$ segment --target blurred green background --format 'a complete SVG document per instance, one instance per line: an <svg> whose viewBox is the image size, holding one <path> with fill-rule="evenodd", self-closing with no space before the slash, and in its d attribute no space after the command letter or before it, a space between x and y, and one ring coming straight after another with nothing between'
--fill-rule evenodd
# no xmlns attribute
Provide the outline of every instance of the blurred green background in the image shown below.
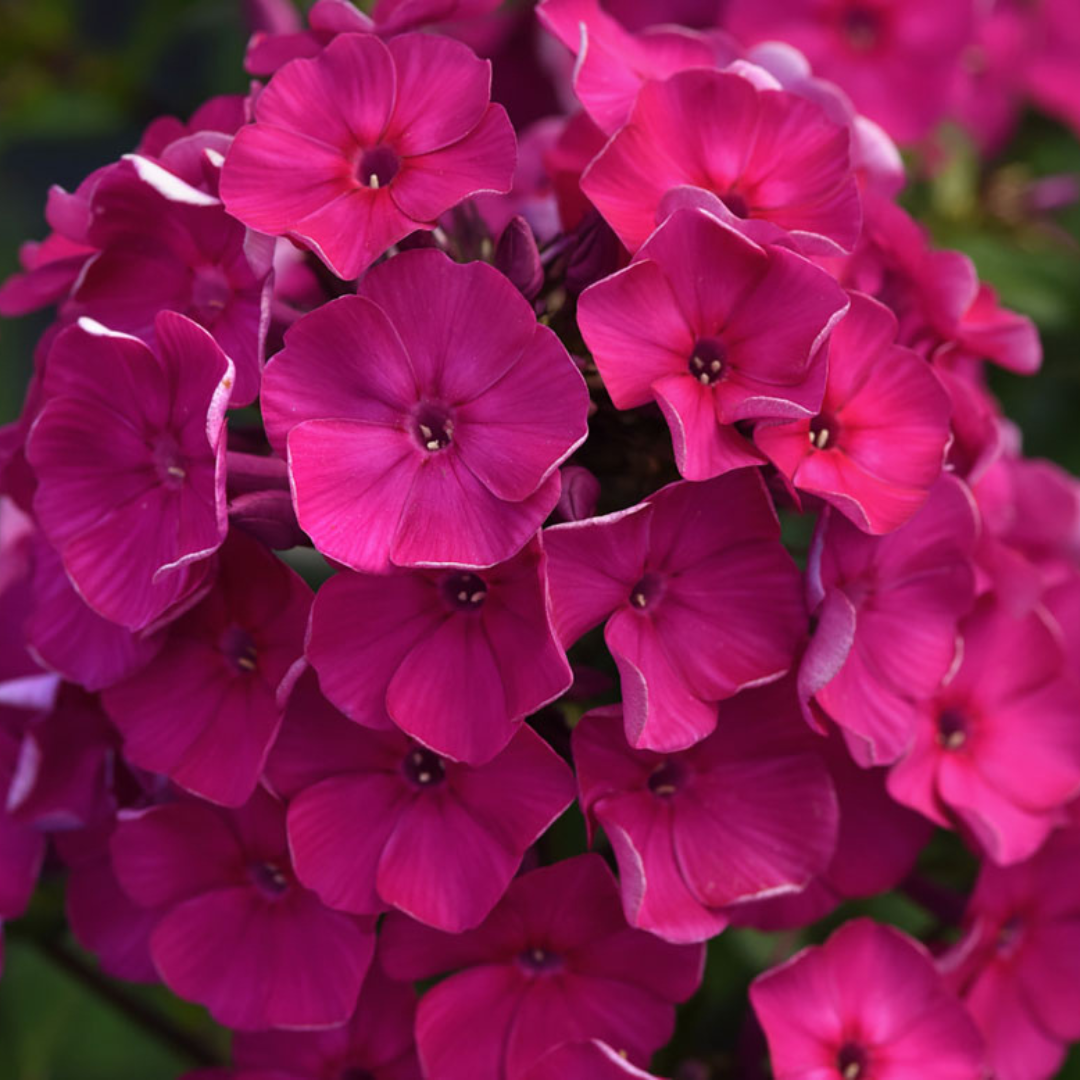
<svg viewBox="0 0 1080 1080"><path fill-rule="evenodd" d="M42 213L47 187L54 182L72 190L88 172L134 147L145 124L160 114L186 117L209 95L244 91L249 83L241 67L246 32L239 0L0 0L0 278L17 268L19 243L46 234ZM1047 363L1038 378L1026 380L996 372L993 380L1008 413L1022 425L1029 455L1050 457L1080 473L1080 206L1074 204L1051 213L1033 210L1038 179L1080 173L1080 144L1072 133L1041 117L1029 116L1008 148L994 162L980 163L958 131L944 134L945 164L932 179L917 181L904 198L944 244L968 251L1007 304L1034 317L1043 333ZM96 986L93 964L73 947L63 929L61 886L55 877L47 881L28 918L7 929L5 969L0 985L0 1080L170 1080L196 1065L196 1057L174 1043L189 1038L220 1054L224 1039L200 1010L177 1002L161 989L126 989L106 981ZM716 1077L737 1074L724 1049L739 1042L747 979L794 947L794 938L731 931L713 943L704 991L683 1013L674 1050L657 1065L670 1071L689 1048L707 1059ZM0 324L0 424L19 412L35 342L51 317L46 313ZM926 913L898 897L873 903L874 914L931 936L940 929ZM175 1037L172 1043L130 1016L131 1009L108 996L129 993L141 1007L165 1018ZM567 816L550 841L551 851L570 853L583 843L579 819ZM930 868L946 876L957 871L957 847L948 844L927 854ZM1080 1060L1073 1060L1065 1075L1080 1077Z"/></svg>

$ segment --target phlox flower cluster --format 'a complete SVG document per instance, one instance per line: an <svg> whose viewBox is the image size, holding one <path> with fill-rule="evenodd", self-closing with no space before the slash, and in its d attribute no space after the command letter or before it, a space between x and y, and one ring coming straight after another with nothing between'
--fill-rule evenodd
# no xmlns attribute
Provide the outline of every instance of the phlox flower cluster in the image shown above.
<svg viewBox="0 0 1080 1080"><path fill-rule="evenodd" d="M163 985L235 1032L230 1055L189 1080L621 1080L715 1076L740 1054L747 1077L768 1057L777 1080L1044 1080L1080 1031L1080 483L1049 462L1029 459L987 385L988 364L1030 376L1042 359L1034 325L1003 307L963 254L938 248L896 200L906 180L900 152L950 115L987 147L1004 140L1024 100L1080 125L1080 40L1068 0L986 5L970 0L731 0L731 4L548 0L498 11L494 0L380 0L365 14L346 0L317 0L303 23L289 5L260 0L246 60L252 91L150 125L137 148L46 201L49 236L23 248L23 269L0 287L0 314L54 307L21 414L0 436L0 920L20 918L41 874L64 878L69 931L109 977ZM707 943L732 927L787 931L748 992L744 1039L656 1059L702 982ZM941 922L925 942L843 906L903 887ZM969 859L973 888L935 905L915 864L931 842Z"/></svg>

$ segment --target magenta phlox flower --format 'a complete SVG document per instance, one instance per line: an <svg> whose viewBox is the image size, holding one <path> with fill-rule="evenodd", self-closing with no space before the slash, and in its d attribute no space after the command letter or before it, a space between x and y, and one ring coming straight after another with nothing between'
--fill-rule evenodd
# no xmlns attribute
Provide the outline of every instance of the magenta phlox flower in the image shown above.
<svg viewBox="0 0 1080 1080"><path fill-rule="evenodd" d="M134 765L167 775L178 785L216 803L237 807L251 796L283 716L283 699L301 660L312 591L299 576L255 541L238 532L222 548L217 576L208 595L166 629L164 643L153 661L132 677L107 689L102 696L105 709L124 737L124 754Z"/></svg>
<svg viewBox="0 0 1080 1080"><path fill-rule="evenodd" d="M838 275L845 285L875 297L890 307L900 322L899 341L930 359L965 357L988 360L1019 374L1034 374L1041 366L1042 350L1037 330L1032 320L1001 307L992 288L980 282L972 260L958 251L933 249L925 230L899 206L874 192L864 192L865 226L860 245L848 263L838 268Z"/></svg>
<svg viewBox="0 0 1080 1080"><path fill-rule="evenodd" d="M140 907L121 888L113 867L109 843L115 824L113 817L87 828L58 834L53 837L58 853L66 866L65 912L72 934L81 946L95 956L103 971L116 978L139 983L154 983L160 980L150 955L150 936L158 920L158 912Z"/></svg>
<svg viewBox="0 0 1080 1080"><path fill-rule="evenodd" d="M1004 868L984 862L965 916L965 937L941 960L948 982L957 989L987 1042L992 1073L1001 1080L1046 1080L1057 1073L1068 1043L1080 1037L1080 881L1076 872L1080 855L1080 832L1074 827L1059 830L1027 861Z"/></svg>
<svg viewBox="0 0 1080 1080"><path fill-rule="evenodd" d="M569 647L591 628L605 622L604 639L620 670L627 739L636 747L664 753L685 749L711 733L717 725L717 703L743 689L779 679L790 667L807 625L798 570L780 543L776 514L758 471L746 468L700 484L681 482L666 487L635 507L602 517L554 526L544 532L554 624L564 647Z"/></svg>
<svg viewBox="0 0 1080 1080"><path fill-rule="evenodd" d="M218 1023L240 1030L331 1027L345 1023L352 1014L374 949L373 922L330 910L295 880L286 841L284 806L260 788L245 806L230 813L200 802L179 802L125 814L110 839L114 866L122 888L135 903L160 915L151 937L151 955L162 980L179 996L206 1006Z"/></svg>
<svg viewBox="0 0 1080 1080"><path fill-rule="evenodd" d="M45 854L45 835L33 824L19 820L4 808L17 772L21 741L16 732L0 726L0 822L0 921L20 916L26 908L36 885Z"/></svg>
<svg viewBox="0 0 1080 1080"><path fill-rule="evenodd" d="M208 330L236 366L236 382L230 404L247 405L257 397L269 311L274 240L251 233L227 214L218 198L188 183L148 158L129 154L98 181L90 201L91 222L86 236L98 252L86 265L63 312L69 318L86 315L114 330L131 333L153 344L156 313L164 309L183 313Z"/></svg>
<svg viewBox="0 0 1080 1080"><path fill-rule="evenodd" d="M707 35L680 26L668 25L650 28L640 33L631 33L596 0L544 0L536 8L538 20L576 57L572 81L574 93L591 118L607 135L611 135L626 122L642 84L649 79L661 80L688 68L711 68L721 66L736 58L738 46L724 35L714 32Z"/></svg>
<svg viewBox="0 0 1080 1080"><path fill-rule="evenodd" d="M758 977L750 987L751 1002L768 1039L772 1067L777 1080L903 1080L916 1075L932 1080L980 1080L986 1075L983 1041L963 1006L945 986L926 948L900 931L862 918L847 922L822 945L805 949L786 963Z"/></svg>
<svg viewBox="0 0 1080 1080"><path fill-rule="evenodd" d="M478 925L504 893L528 848L569 805L575 791L567 765L526 725L519 727L506 748L485 765L476 768L447 760L396 731L375 732L349 722L320 695L313 676L304 676L294 690L284 724L266 769L270 784L289 801L288 834L297 877L329 906L359 914L375 914L392 906L429 925L454 933Z"/></svg>
<svg viewBox="0 0 1080 1080"><path fill-rule="evenodd" d="M303 30L298 19L290 19L288 23L256 30L249 42L245 57L245 70L256 75L270 75L292 59L315 56L341 33L375 33L385 38L439 24L441 31L452 34L454 30L467 28L469 21L492 11L499 6L500 0L377 0L370 16L349 0L315 0L307 14L308 30Z"/></svg>
<svg viewBox="0 0 1080 1080"><path fill-rule="evenodd" d="M319 591L313 607L306 651L326 695L353 720L368 727L388 729L395 725L425 746L452 759L481 765L500 752L519 729L518 721L564 693L572 683L572 672L553 630L546 595L546 557L536 539L510 561L483 571L399 571L385 575L338 574ZM366 660L360 667L354 661L361 650Z"/></svg>
<svg viewBox="0 0 1080 1080"><path fill-rule="evenodd" d="M736 73L696 69L680 72L663 81L649 80L643 85L626 124L614 136L582 177L582 189L629 249L635 252L671 211L681 205L701 206L761 243L785 241L813 251L837 253L850 250L859 236L861 217L860 199L850 157L848 130L829 120L819 105L780 89L759 90L750 80Z"/></svg>
<svg viewBox="0 0 1080 1080"><path fill-rule="evenodd" d="M134 633L123 626L105 619L85 603L73 586L64 569L59 553L38 534L34 545L33 600L25 626L28 647L43 666L94 693L135 673L153 658L161 644L161 634Z"/></svg>
<svg viewBox="0 0 1080 1080"><path fill-rule="evenodd" d="M394 913L387 917L381 937L386 971L394 978L414 980L456 971L420 998L415 1035L426 1080L525 1080L529 1069L548 1051L566 1042L599 1038L640 1066L671 1036L675 1003L689 998L700 982L704 953L701 946L673 945L625 925L614 879L599 855L582 855L524 875L514 881L502 901L479 928L456 936L432 930Z"/></svg>
<svg viewBox="0 0 1080 1080"><path fill-rule="evenodd" d="M959 0L944 11L930 0L739 0L733 0L726 11L725 26L744 41L783 40L803 51L819 75L835 82L850 95L856 107L901 142L909 143L926 136L948 108L952 77L965 47L973 40L976 24L976 4L971 0Z"/></svg>
<svg viewBox="0 0 1080 1080"><path fill-rule="evenodd" d="M155 320L156 351L132 336L116 333L86 319L61 333L49 354L44 385L45 403L30 432L26 454L38 480L33 509L46 538L59 552L65 568L81 597L100 614L133 630L145 627L196 589L206 571L205 559L219 547L226 533L224 486L224 418L234 379L233 365L206 331L180 314L164 311Z"/></svg>
<svg viewBox="0 0 1080 1080"><path fill-rule="evenodd" d="M604 1042L594 1039L587 1041L565 1043L546 1054L526 1073L525 1080L663 1080L638 1068Z"/></svg>
<svg viewBox="0 0 1080 1080"><path fill-rule="evenodd" d="M872 538L832 511L822 515L813 544L807 574L809 604L817 625L800 668L799 683L803 700L812 700L841 728L852 756L864 767L894 762L914 739L920 706L933 695L957 659L958 625L974 603L975 583L972 563L977 533L977 517L971 494L962 482L945 475L932 490L926 505L905 525L881 538Z"/></svg>
<svg viewBox="0 0 1080 1080"><path fill-rule="evenodd" d="M823 498L863 530L875 534L889 532L907 522L922 507L941 472L950 436L951 401L931 367L916 353L895 344L897 321L886 307L857 292L851 296L851 307L829 338L827 383L820 411L814 417L789 423L762 422L755 430L754 441L798 490Z"/></svg>
<svg viewBox="0 0 1080 1080"><path fill-rule="evenodd" d="M579 325L616 407L625 409L657 401L671 430L677 466L686 479L705 480L729 470L762 462L762 456L734 426L738 422L773 417L810 420L820 410L826 379L825 339L847 308L848 298L827 273L797 254L779 247L762 247L700 210L674 212L644 245L628 268L591 286L579 299ZM780 322L769 316L782 303L787 316Z"/></svg>
<svg viewBox="0 0 1080 1080"><path fill-rule="evenodd" d="M921 705L913 744L888 777L890 794L941 825L961 827L999 865L1008 865L1032 856L1062 819L1064 805L1080 793L1080 686L1065 674L1065 656L1051 627L1038 610L1017 619L986 596L962 625L962 661L933 697Z"/></svg>
<svg viewBox="0 0 1080 1080"><path fill-rule="evenodd" d="M485 263L455 264L438 250L404 252L367 274L359 297L343 297L298 320L286 334L286 347L267 366L261 403L271 443L288 459L298 520L323 555L358 570L383 573L392 566L490 567L511 557L531 538L559 499L558 465L586 438L588 394L583 378L555 334L537 323L532 308L508 280Z"/></svg>
<svg viewBox="0 0 1080 1080"><path fill-rule="evenodd" d="M918 856L931 837L933 827L925 817L896 802L887 792L885 768L863 768L853 762L841 735L834 732L826 739L814 736L817 752L824 757L839 803L839 823L835 851L826 869L800 892L735 905L727 913L731 924L769 931L802 928L828 915L845 900L876 896L895 888L912 870Z"/></svg>
<svg viewBox="0 0 1080 1080"><path fill-rule="evenodd" d="M623 906L628 922L673 942L702 941L726 928L730 904L799 892L827 867L836 847L838 813L836 797L825 763L813 744L820 741L803 723L791 679L721 702L717 730L685 752L664 755L627 746L620 708L611 706L588 713L573 731L573 748L582 808L606 832L619 864Z"/></svg>
<svg viewBox="0 0 1080 1080"><path fill-rule="evenodd" d="M433 228L438 216L475 193L509 191L516 157L514 131L502 106L490 104L490 63L478 59L467 46L448 38L412 33L384 43L375 35L348 33L336 38L315 58L297 60L281 68L255 102L255 122L237 133L223 168L220 193L230 213L256 231L290 238L314 251L338 277L353 279L391 246L415 230Z"/></svg>
<svg viewBox="0 0 1080 1080"><path fill-rule="evenodd" d="M411 986L390 980L383 972L377 955L365 979L355 1012L344 1025L324 1031L237 1033L233 1041L233 1059L242 1076L267 1072L288 1080L422 1080L413 1037L416 996Z"/></svg>

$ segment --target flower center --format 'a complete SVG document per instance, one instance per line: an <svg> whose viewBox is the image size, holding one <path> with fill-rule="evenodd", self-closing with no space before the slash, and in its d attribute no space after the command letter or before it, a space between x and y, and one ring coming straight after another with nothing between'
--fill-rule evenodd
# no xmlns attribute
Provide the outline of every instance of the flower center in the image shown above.
<svg viewBox="0 0 1080 1080"><path fill-rule="evenodd" d="M425 403L419 407L413 418L413 434L419 444L426 450L433 453L443 450L450 446L453 440L454 424L449 410L443 406L433 403Z"/></svg>
<svg viewBox="0 0 1080 1080"><path fill-rule="evenodd" d="M996 944L996 951L1000 956L1007 957L1015 952L1024 930L1024 920L1019 914L1012 914L1002 925L998 933Z"/></svg>
<svg viewBox="0 0 1080 1080"><path fill-rule="evenodd" d="M554 974L562 970L564 961L560 955L541 947L535 947L526 950L519 954L518 963L528 974L536 976Z"/></svg>
<svg viewBox="0 0 1080 1080"><path fill-rule="evenodd" d="M848 1042L840 1048L837 1058L837 1068L844 1080L859 1080L866 1077L869 1063L868 1056L864 1048L857 1044Z"/></svg>
<svg viewBox="0 0 1080 1080"><path fill-rule="evenodd" d="M365 150L361 155L357 168L357 178L362 185L374 190L388 185L398 173L400 166L400 158L392 148L384 143Z"/></svg>
<svg viewBox="0 0 1080 1080"><path fill-rule="evenodd" d="M688 365L689 371L702 385L709 386L715 385L724 375L727 351L722 342L716 339L703 339L696 343Z"/></svg>
<svg viewBox="0 0 1080 1080"><path fill-rule="evenodd" d="M419 788L433 787L441 783L445 778L446 773L443 760L433 752L423 747L415 747L405 758L402 764L402 769L406 778L410 783Z"/></svg>
<svg viewBox="0 0 1080 1080"><path fill-rule="evenodd" d="M835 418L823 413L816 416L810 421L809 434L809 442L815 449L822 450L836 447L839 431L839 426Z"/></svg>
<svg viewBox="0 0 1080 1080"><path fill-rule="evenodd" d="M290 885L290 879L288 874L284 869L273 863L267 862L254 863L249 866L249 874L257 889L265 896L272 899L276 899L285 893Z"/></svg>
<svg viewBox="0 0 1080 1080"><path fill-rule="evenodd" d="M152 448L153 461L159 480L167 489L176 490L183 486L187 475L176 439L169 432L162 432L157 436Z"/></svg>
<svg viewBox="0 0 1080 1080"><path fill-rule="evenodd" d="M938 733L937 737L939 744L947 750L954 751L964 746L970 734L970 726L968 718L959 710L955 708L945 708L940 713L937 720Z"/></svg>
<svg viewBox="0 0 1080 1080"><path fill-rule="evenodd" d="M365 1068L354 1066L348 1066L339 1075L339 1080L376 1080L374 1074Z"/></svg>
<svg viewBox="0 0 1080 1080"><path fill-rule="evenodd" d="M442 579L441 586L444 598L451 608L456 611L478 611L483 605L487 597L487 585L480 576L472 572L455 572L447 575Z"/></svg>
<svg viewBox="0 0 1080 1080"><path fill-rule="evenodd" d="M219 643L219 648L235 671L239 673L248 673L257 670L257 650L255 642L251 635L241 627L234 625L228 628L221 636Z"/></svg>
<svg viewBox="0 0 1080 1080"><path fill-rule="evenodd" d="M744 220L750 218L750 208L744 196L733 190L719 196L720 200L727 208L733 216Z"/></svg>
<svg viewBox="0 0 1080 1080"><path fill-rule="evenodd" d="M878 44L882 36L883 29L881 13L864 4L857 3L850 6L841 17L842 32L850 47L857 52L868 52Z"/></svg>
<svg viewBox="0 0 1080 1080"><path fill-rule="evenodd" d="M660 763L652 772L647 782L648 787L652 794L660 798L670 798L682 787L687 778L687 770L681 762L669 759Z"/></svg>
<svg viewBox="0 0 1080 1080"><path fill-rule="evenodd" d="M630 592L629 601L632 607L639 611L645 612L657 603L663 592L663 582L660 576L647 571Z"/></svg>
<svg viewBox="0 0 1080 1080"><path fill-rule="evenodd" d="M207 264L194 270L192 282L191 301L191 312L196 321L205 326L213 325L226 307L232 295L232 290L224 271L219 266Z"/></svg>

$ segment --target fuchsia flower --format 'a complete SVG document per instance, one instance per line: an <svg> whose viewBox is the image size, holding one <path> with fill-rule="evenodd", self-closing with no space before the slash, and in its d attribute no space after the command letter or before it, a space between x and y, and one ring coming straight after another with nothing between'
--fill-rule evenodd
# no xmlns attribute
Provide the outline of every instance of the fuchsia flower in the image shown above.
<svg viewBox="0 0 1080 1080"><path fill-rule="evenodd" d="M1080 686L1066 676L1063 651L1056 637L1038 610L1018 619L999 609L992 597L985 597L961 627L963 642L962 663L936 694L920 706L913 745L890 773L889 789L892 796L947 827L955 823L972 836L993 861L1004 866L1030 857L1062 820L1062 807L1080 792Z"/></svg>
<svg viewBox="0 0 1080 1080"><path fill-rule="evenodd" d="M158 910L160 917L151 937L151 955L162 980L179 996L205 1005L218 1022L239 1030L328 1027L344 1024L353 1013L374 946L373 922L327 909L296 881L286 843L284 807L260 788L244 807L229 813L200 802L179 802L129 814L116 828L111 841L114 864L122 889L140 906Z"/></svg>
<svg viewBox="0 0 1080 1080"><path fill-rule="evenodd" d="M891 531L908 521L922 506L940 473L950 436L951 401L931 368L916 353L895 344L897 321L885 306L857 293L851 295L851 307L829 338L828 377L822 408L815 417L790 423L763 422L755 429L754 440L797 489L819 496L833 505L864 531L877 534Z"/></svg>
<svg viewBox="0 0 1080 1080"><path fill-rule="evenodd" d="M743 689L777 680L788 670L806 625L798 570L780 543L777 516L757 470L740 470L701 484L680 482L664 488L638 506L603 517L555 526L545 531L554 622L563 645L569 647L588 630L606 620L604 639L620 670L627 739L637 748L669 753L687 748L711 733L717 726L717 703Z"/></svg>
<svg viewBox="0 0 1080 1080"><path fill-rule="evenodd" d="M349 722L320 696L312 678L304 678L294 692L285 723L266 770L275 790L289 800L288 825L290 848L298 878L329 906L358 914L374 914L393 906L429 925L454 933L480 924L506 890L527 849L573 801L573 780L565 764L528 726L519 727L506 749L479 769L449 761L396 732L372 732Z"/></svg>
<svg viewBox="0 0 1080 1080"><path fill-rule="evenodd" d="M674 213L645 243L630 266L588 288L579 301L579 325L616 407L629 409L656 399L670 427L679 471L690 480L705 480L733 468L760 463L762 457L733 424L768 417L809 420L820 408L827 374L823 341L847 308L847 298L830 276L807 260L780 247L762 247L702 211L686 210ZM786 317L780 322L772 314L782 305Z"/></svg>
<svg viewBox="0 0 1080 1080"><path fill-rule="evenodd" d="M860 200L850 158L848 130L830 121L819 105L780 89L760 89L740 74L697 69L680 72L662 82L651 80L644 83L627 121L582 176L581 188L632 252L637 250L666 216L680 205L701 206L761 243L787 241L810 251L836 253L851 249L859 235L861 217Z"/></svg>
<svg viewBox="0 0 1080 1080"><path fill-rule="evenodd" d="M94 693L135 673L152 659L161 645L161 635L135 633L104 618L87 605L75 590L65 571L58 552L39 535L34 546L33 601L25 626L28 647L43 666Z"/></svg>
<svg viewBox="0 0 1080 1080"><path fill-rule="evenodd" d="M885 768L862 768L852 760L841 735L835 732L825 739L805 733L825 762L838 800L839 819L835 851L827 867L802 891L737 905L726 912L733 925L748 926L767 931L805 927L830 913L847 899L878 896L898 886L913 868L918 856L931 837L933 826L921 815L897 803L887 792Z"/></svg>
<svg viewBox="0 0 1080 1080"><path fill-rule="evenodd" d="M210 591L197 605L169 626L158 655L135 676L108 688L102 696L106 711L124 736L124 753L133 764L164 774L189 791L223 805L238 806L250 798L284 714L281 699L288 690L288 677L302 656L304 632L311 601L311 590L292 570L253 540L236 532L221 550L219 571Z"/></svg>
<svg viewBox="0 0 1080 1080"><path fill-rule="evenodd" d="M823 946L807 948L783 965L757 978L750 988L751 1001L768 1039L774 1075L780 1080L904 1080L917 1075L928 1080L981 1080L985 1075L982 1039L960 1002L946 989L929 954L921 945L894 928L858 918L843 925Z"/></svg>
<svg viewBox="0 0 1080 1080"><path fill-rule="evenodd" d="M527 1072L525 1080L662 1080L639 1069L605 1043L595 1039L585 1042L566 1043L543 1056L532 1069Z"/></svg>
<svg viewBox="0 0 1080 1080"><path fill-rule="evenodd" d="M957 989L986 1040L993 1074L999 1080L1044 1080L1056 1074L1066 1052L1065 1044L1080 1038L1080 880L1077 873L1080 856L1080 832L1073 827L1059 830L1027 861L1003 868L984 862L967 910L965 938L942 960L948 982Z"/></svg>
<svg viewBox="0 0 1080 1080"><path fill-rule="evenodd" d="M744 41L783 40L804 52L820 76L834 81L853 98L855 106L901 142L912 142L925 136L948 109L950 85L962 51L974 37L976 21L975 0L956 0L945 7L928 0L731 0L724 24Z"/></svg>
<svg viewBox="0 0 1080 1080"><path fill-rule="evenodd" d="M671 1036L675 1003L691 996L700 981L704 956L702 947L672 945L627 926L621 912L614 879L599 856L585 854L516 878L500 903L480 928L456 936L429 929L392 913L381 932L386 970L394 978L417 980L456 970L421 998L415 1035L426 1080L525 1080L529 1070L545 1053L564 1042L597 1038L626 1053L632 1063L644 1065L651 1053Z"/></svg>
<svg viewBox="0 0 1080 1080"><path fill-rule="evenodd" d="M306 650L325 694L355 722L378 729L397 727L440 755L480 766L502 751L520 728L518 721L568 690L573 677L564 652L556 639L547 607L545 557L536 539L509 561L484 571L396 572L385 575L338 574L321 588L313 606ZM358 667L354 658L361 652L366 660Z"/></svg>
<svg viewBox="0 0 1080 1080"><path fill-rule="evenodd" d="M972 564L977 530L975 508L966 486L951 477L943 477L932 491L926 505L905 525L884 537L871 538L831 511L821 517L808 564L808 601L818 623L800 668L799 685L804 700L812 699L841 729L853 758L864 766L894 762L914 738L919 708L937 689L956 659L959 620L972 608L975 586Z"/></svg>
<svg viewBox="0 0 1080 1080"><path fill-rule="evenodd" d="M156 313L167 309L184 314L208 330L235 365L235 384L229 404L248 405L258 396L265 340L269 317L273 240L249 232L226 213L220 201L147 158L130 155L105 171L90 197L87 240L97 250L83 270L62 313L68 317L89 316L114 330L133 334L153 345Z"/></svg>
<svg viewBox="0 0 1080 1080"><path fill-rule="evenodd" d="M142 629L190 594L206 574L205 558L216 550L226 535L224 484L224 415L234 378L233 365L206 331L181 315L163 310L155 319L156 352L134 337L112 332L86 318L60 335L49 354L44 387L46 402L30 433L26 453L39 481L33 509L44 534L60 553L65 568L83 599L98 613L131 629Z"/></svg>
<svg viewBox="0 0 1080 1080"><path fill-rule="evenodd" d="M283 1080L422 1080L414 1044L413 1025L417 998L412 987L387 979L377 958L366 976L355 1012L344 1025L324 1031L237 1033L232 1046L234 1063L242 1073L266 1071Z"/></svg>
<svg viewBox="0 0 1080 1080"><path fill-rule="evenodd" d="M474 193L510 190L515 161L515 134L502 106L490 104L490 63L478 59L466 46L447 38L411 33L384 44L373 35L346 33L334 39L316 58L295 60L280 70L255 102L255 124L239 130L224 164L220 192L229 212L256 231L290 238L313 250L339 278L353 279L396 242L415 230L432 229L438 216Z"/></svg>
<svg viewBox="0 0 1080 1080"><path fill-rule="evenodd" d="M610 707L588 713L573 731L573 745L582 809L603 827L619 862L623 907L629 923L675 942L708 940L727 927L729 904L798 892L827 867L835 849L838 819L836 797L825 765L813 744L818 740L803 724L790 681L723 701L717 731L688 750L667 756L626 746L620 708Z"/></svg>
<svg viewBox="0 0 1080 1080"><path fill-rule="evenodd" d="M712 68L734 60L738 52L735 43L718 33L707 36L679 26L668 25L649 28L640 34L633 34L600 6L599 0L543 0L535 9L540 22L574 54L573 91L593 121L609 136L626 122L641 86L648 79L660 80L688 68Z"/></svg>
<svg viewBox="0 0 1080 1080"><path fill-rule="evenodd" d="M363 281L360 297L343 297L298 320L286 334L286 348L267 365L262 404L268 435L283 457L287 451L298 520L323 554L358 570L383 573L392 565L489 567L514 555L536 531L559 499L558 465L586 438L588 395L583 379L554 333L537 324L531 307L507 279L483 263L455 264L439 251L405 252L374 269Z"/></svg>

